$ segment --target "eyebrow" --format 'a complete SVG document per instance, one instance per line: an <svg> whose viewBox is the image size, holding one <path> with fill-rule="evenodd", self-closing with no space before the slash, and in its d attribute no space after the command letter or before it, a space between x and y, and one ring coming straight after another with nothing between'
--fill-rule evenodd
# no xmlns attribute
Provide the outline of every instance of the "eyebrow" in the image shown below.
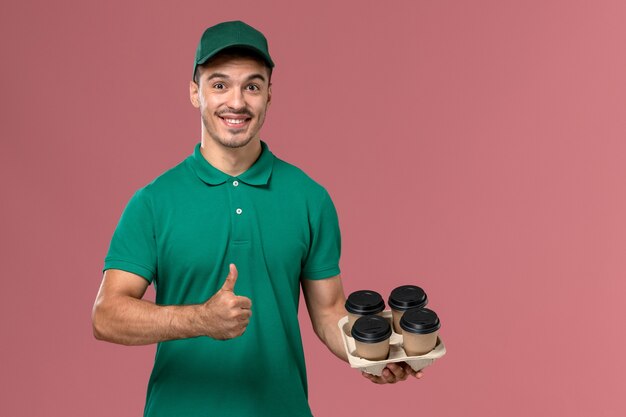
<svg viewBox="0 0 626 417"><path fill-rule="evenodd" d="M250 75L244 80L246 81L250 81L254 79L259 79L265 83L266 79L262 74L258 73L255 73ZM230 78L227 74L221 73L215 72L217 73L213 73L206 79L209 80L216 78L230 79Z"/></svg>

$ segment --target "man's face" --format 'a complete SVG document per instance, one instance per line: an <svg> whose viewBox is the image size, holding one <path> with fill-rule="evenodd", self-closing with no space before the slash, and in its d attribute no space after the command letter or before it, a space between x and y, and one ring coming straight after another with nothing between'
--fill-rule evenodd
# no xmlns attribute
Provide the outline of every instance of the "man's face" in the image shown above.
<svg viewBox="0 0 626 417"><path fill-rule="evenodd" d="M198 68L198 84L191 82L190 87L190 97L193 105L200 109L203 126L203 139L211 139L221 146L232 148L244 147L253 140L260 140L260 130L264 122L266 111L271 99L271 86L269 81L270 73L268 68L262 63L252 58L228 56L216 57L207 65Z"/></svg>

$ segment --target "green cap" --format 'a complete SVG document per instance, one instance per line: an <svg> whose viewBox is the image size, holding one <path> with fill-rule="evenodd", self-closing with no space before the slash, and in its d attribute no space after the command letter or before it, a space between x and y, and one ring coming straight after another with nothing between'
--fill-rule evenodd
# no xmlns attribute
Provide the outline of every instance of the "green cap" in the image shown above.
<svg viewBox="0 0 626 417"><path fill-rule="evenodd" d="M204 32L197 47L192 77L195 76L197 66L204 63L221 51L227 48L234 47L240 47L249 49L259 54L271 69L275 66L269 54L267 41L265 37L261 32L241 21L231 21L229 22L224 22L208 28Z"/></svg>

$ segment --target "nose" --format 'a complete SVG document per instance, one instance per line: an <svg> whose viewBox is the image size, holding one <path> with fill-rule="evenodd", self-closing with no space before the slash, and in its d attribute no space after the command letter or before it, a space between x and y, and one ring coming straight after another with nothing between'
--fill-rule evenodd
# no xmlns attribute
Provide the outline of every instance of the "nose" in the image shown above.
<svg viewBox="0 0 626 417"><path fill-rule="evenodd" d="M246 106L245 97L242 90L238 88L231 89L227 98L226 105L230 108L234 110L243 110Z"/></svg>

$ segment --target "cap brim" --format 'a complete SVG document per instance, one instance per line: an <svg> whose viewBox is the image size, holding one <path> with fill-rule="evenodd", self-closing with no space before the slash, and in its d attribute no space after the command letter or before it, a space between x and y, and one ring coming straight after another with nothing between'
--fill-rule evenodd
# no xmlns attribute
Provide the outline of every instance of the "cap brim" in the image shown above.
<svg viewBox="0 0 626 417"><path fill-rule="evenodd" d="M214 50L210 53L206 55L196 62L196 66L201 65L205 63L210 59L219 53L227 49L232 48L242 48L250 50L254 52L272 68L274 67L274 63L264 52L257 48L248 44L236 43L231 43Z"/></svg>

